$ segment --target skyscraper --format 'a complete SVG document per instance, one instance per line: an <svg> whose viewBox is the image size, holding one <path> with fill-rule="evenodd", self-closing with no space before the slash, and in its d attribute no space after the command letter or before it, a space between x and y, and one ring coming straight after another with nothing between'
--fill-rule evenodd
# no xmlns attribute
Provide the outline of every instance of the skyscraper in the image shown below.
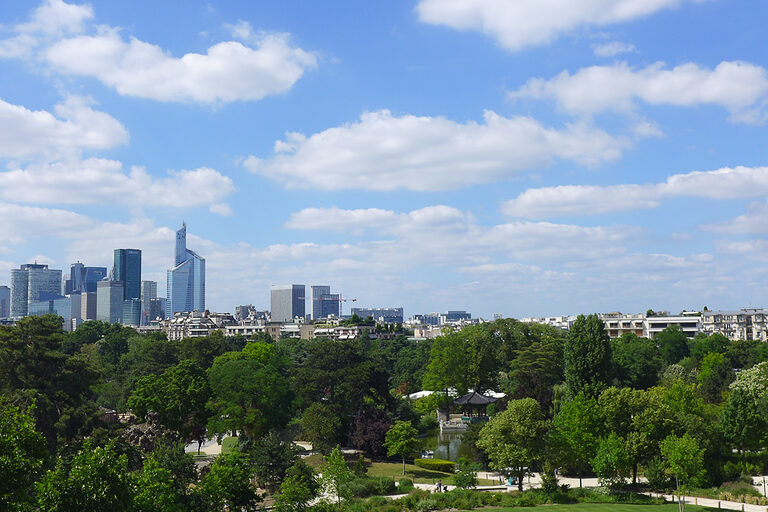
<svg viewBox="0 0 768 512"><path fill-rule="evenodd" d="M316 286L311 286L312 298L312 319L315 320L332 316L340 318L340 294L331 294L330 290L330 286L318 285Z"/></svg>
<svg viewBox="0 0 768 512"><path fill-rule="evenodd" d="M11 298L10 289L8 286L0 286L0 318L6 318L10 316L10 296Z"/></svg>
<svg viewBox="0 0 768 512"><path fill-rule="evenodd" d="M70 270L70 277L65 282L64 294L67 295L84 292L95 293L97 289L97 283L102 280L107 276L107 271L106 267L86 267L81 262L71 264Z"/></svg>
<svg viewBox="0 0 768 512"><path fill-rule="evenodd" d="M271 315L272 321L279 322L292 322L295 317L305 318L305 285L294 284L292 285L273 285L271 288Z"/></svg>
<svg viewBox="0 0 768 512"><path fill-rule="evenodd" d="M150 303L152 300L157 298L157 282L145 280L141 282L141 325L148 325L152 318L150 315Z"/></svg>
<svg viewBox="0 0 768 512"><path fill-rule="evenodd" d="M135 249L114 249L113 281L122 281L124 284L123 294L124 293L123 299L140 299L141 270L141 250Z"/></svg>
<svg viewBox="0 0 768 512"><path fill-rule="evenodd" d="M184 222L181 229L176 232L175 259L175 267L167 271L167 293L166 314L167 318L172 318L175 312L205 311L205 259L186 247L186 226Z"/></svg>
<svg viewBox="0 0 768 512"><path fill-rule="evenodd" d="M123 297L124 293L124 284L120 281L113 281L106 280L98 282L97 286L96 320L112 323L121 322L123 313L124 301Z"/></svg>
<svg viewBox="0 0 768 512"><path fill-rule="evenodd" d="M61 270L49 269L47 264L24 264L18 269L11 269L11 317L22 317L28 315L28 305L32 302L49 300L61 297L61 290L62 274Z"/></svg>

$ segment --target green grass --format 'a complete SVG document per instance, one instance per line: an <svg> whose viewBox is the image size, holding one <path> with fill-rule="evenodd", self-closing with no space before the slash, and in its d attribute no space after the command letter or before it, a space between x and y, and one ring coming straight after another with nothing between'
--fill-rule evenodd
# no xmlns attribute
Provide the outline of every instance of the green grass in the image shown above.
<svg viewBox="0 0 768 512"><path fill-rule="evenodd" d="M382 463L376 462L368 466L368 476L385 476L393 478L397 480L401 478L410 478L416 483L424 483L433 484L440 480L451 487L453 474L431 470L424 469L411 464L406 464L406 475L402 474L403 467L401 463ZM478 479L478 485L498 485L498 481Z"/></svg>
<svg viewBox="0 0 768 512"><path fill-rule="evenodd" d="M227 437L222 442L222 446L221 453L226 454L230 453L233 449L233 448L237 446L238 442L238 437Z"/></svg>
<svg viewBox="0 0 768 512"><path fill-rule="evenodd" d="M678 505L675 503L669 503L662 505L644 505L630 504L610 503L606 504L584 503L578 504L554 505L546 505L540 506L545 508L546 512L678 512ZM715 510L710 508L686 504L685 508L686 512L699 512ZM499 509L494 509L501 511L520 511L524 510L531 511L532 507L506 507Z"/></svg>

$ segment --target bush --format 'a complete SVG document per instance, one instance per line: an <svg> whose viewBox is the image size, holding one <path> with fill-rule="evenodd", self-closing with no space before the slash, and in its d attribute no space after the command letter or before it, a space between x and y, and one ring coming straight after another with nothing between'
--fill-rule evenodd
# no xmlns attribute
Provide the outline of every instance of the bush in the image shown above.
<svg viewBox="0 0 768 512"><path fill-rule="evenodd" d="M398 481L398 491L401 493L406 493L411 491L414 487L414 483L412 479L407 478L403 478Z"/></svg>
<svg viewBox="0 0 768 512"><path fill-rule="evenodd" d="M439 459L415 459L414 464L419 467L430 470L452 473L454 472L455 463L451 461Z"/></svg>
<svg viewBox="0 0 768 512"><path fill-rule="evenodd" d="M649 461L645 469L645 475L651 488L655 490L661 490L669 488L670 481L668 475L665 473L663 465L660 460L654 459Z"/></svg>
<svg viewBox="0 0 768 512"><path fill-rule="evenodd" d="M394 480L388 477L370 477L356 478L346 485L346 489L351 496L361 498L372 496L388 495L397 493L397 488Z"/></svg>

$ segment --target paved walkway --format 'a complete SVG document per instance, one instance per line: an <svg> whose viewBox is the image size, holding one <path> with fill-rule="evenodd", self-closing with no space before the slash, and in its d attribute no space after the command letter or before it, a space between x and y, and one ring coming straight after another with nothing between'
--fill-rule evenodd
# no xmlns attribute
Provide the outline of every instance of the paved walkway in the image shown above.
<svg viewBox="0 0 768 512"><path fill-rule="evenodd" d="M684 499L686 504L691 504L709 507L713 508L733 510L748 512L768 512L768 506L747 504L737 502L696 497L685 497ZM677 499L673 495L654 493L646 493L654 497L662 497L668 501L676 501Z"/></svg>

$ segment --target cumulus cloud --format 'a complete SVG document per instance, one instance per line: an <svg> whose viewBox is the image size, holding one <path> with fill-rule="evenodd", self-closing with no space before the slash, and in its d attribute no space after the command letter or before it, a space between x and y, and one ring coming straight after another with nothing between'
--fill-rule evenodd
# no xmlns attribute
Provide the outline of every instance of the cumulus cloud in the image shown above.
<svg viewBox="0 0 768 512"><path fill-rule="evenodd" d="M490 111L485 111L482 123L472 121L460 123L440 117L406 115L398 116L385 110L363 114L358 122L341 125L308 136L298 133L288 133L285 140L275 142L275 155L267 160L251 156L244 161L244 167L253 172L297 188L394 190L399 189L422 190L449 189L508 178L522 171L547 167L557 160L564 160L590 166L618 159L630 143L627 139L616 137L585 123L570 124L561 130L547 127L528 117L505 117Z"/></svg>
<svg viewBox="0 0 768 512"><path fill-rule="evenodd" d="M129 135L125 127L110 115L93 109L93 100L76 96L69 96L65 101L55 106L54 111L56 115L44 110L33 111L21 106L8 103L0 99L0 158L26 158L42 155L53 157L69 154L85 149L108 149L128 143Z"/></svg>
<svg viewBox="0 0 768 512"><path fill-rule="evenodd" d="M617 41L611 41L604 43L596 44L592 45L593 50L595 55L599 57L610 57L624 53L631 53L636 51L635 46L631 44Z"/></svg>
<svg viewBox="0 0 768 512"><path fill-rule="evenodd" d="M31 164L24 168L16 168L0 173L0 199L22 203L51 204L120 204L134 206L163 206L177 208L216 204L235 190L232 180L213 169L205 167L192 170L170 171L166 177L157 178L149 174L144 167L134 166L126 173L120 161L98 158L91 158L84 160L75 159L57 162ZM226 215L226 211L220 205L212 208L215 213Z"/></svg>
<svg viewBox="0 0 768 512"><path fill-rule="evenodd" d="M71 233L91 225L91 220L86 216L66 210L35 207L0 202L0 217L6 220L0 224L0 240L4 244L15 245L23 243L31 236L38 237L59 236L65 233Z"/></svg>
<svg viewBox="0 0 768 512"><path fill-rule="evenodd" d="M756 202L749 205L747 213L721 223L711 224L701 226L705 230L729 235L768 234L768 200L761 202Z"/></svg>
<svg viewBox="0 0 768 512"><path fill-rule="evenodd" d="M641 69L635 69L624 63L607 66L594 66L582 69L571 75L567 70L548 80L537 78L531 79L519 89L508 94L509 98L554 99L560 109L571 114L582 115L593 114L608 110L627 112L636 110L638 100L653 105L692 106L708 104L722 106L731 112L731 120L738 122L762 122L765 117L763 110L768 98L768 74L763 67L744 62L727 62L722 62L714 69L708 69L693 63L686 63L667 70L661 61Z"/></svg>
<svg viewBox="0 0 768 512"><path fill-rule="evenodd" d="M694 197L720 200L750 198L768 195L768 167L740 167L724 168L712 171L697 171L685 174L672 175L665 182L654 184L627 184L606 186L572 185L528 189L516 198L502 203L501 209L505 215L515 218L542 219L573 215L589 215L657 207L663 199L675 197Z"/></svg>
<svg viewBox="0 0 768 512"><path fill-rule="evenodd" d="M504 48L513 51L550 42L575 29L587 26L604 26L628 21L650 15L658 11L679 6L685 2L680 0L516 0L419 0L416 9L420 21L430 24L447 26L455 29L479 31L493 38Z"/></svg>

